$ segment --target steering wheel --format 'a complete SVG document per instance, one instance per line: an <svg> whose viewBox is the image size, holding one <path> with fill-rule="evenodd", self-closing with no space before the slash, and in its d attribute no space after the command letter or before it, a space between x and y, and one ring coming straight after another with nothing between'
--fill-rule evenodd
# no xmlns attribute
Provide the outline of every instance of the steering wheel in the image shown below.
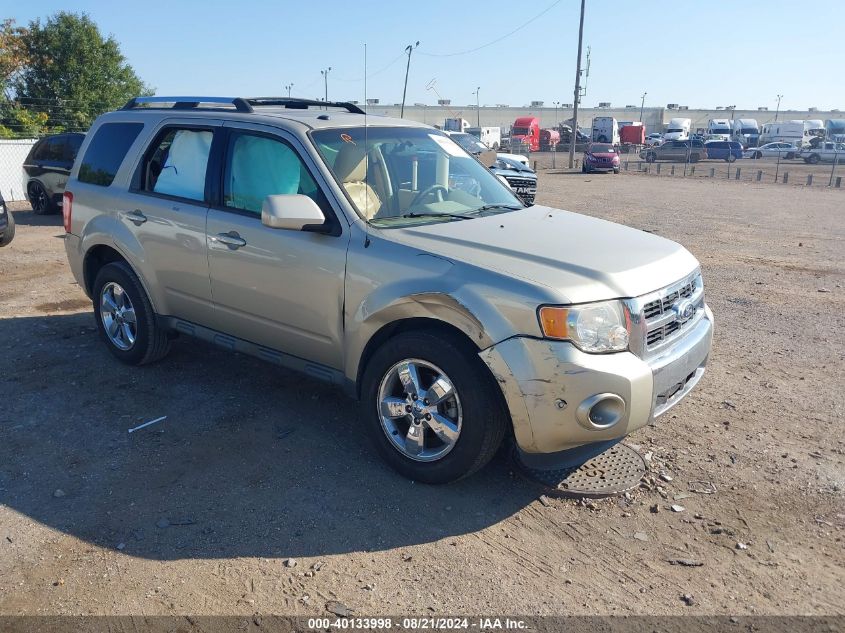
<svg viewBox="0 0 845 633"><path fill-rule="evenodd" d="M441 184L433 184L417 194L409 206L409 208L413 208L428 196L439 190L443 192L443 194L448 195L448 188ZM442 194L438 201L443 201L444 197Z"/></svg>

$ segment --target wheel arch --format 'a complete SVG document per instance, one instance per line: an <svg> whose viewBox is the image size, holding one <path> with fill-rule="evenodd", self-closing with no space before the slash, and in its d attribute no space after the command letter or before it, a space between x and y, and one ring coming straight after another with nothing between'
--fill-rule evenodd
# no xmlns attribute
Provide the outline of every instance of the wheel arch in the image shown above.
<svg viewBox="0 0 845 633"><path fill-rule="evenodd" d="M100 243L91 247L85 252L82 271L85 291L89 297L93 297L94 283L99 272L105 265L115 262L125 263L140 281L142 287L155 311L156 307L153 297L144 278L132 264L127 257L112 245Z"/></svg>
<svg viewBox="0 0 845 633"><path fill-rule="evenodd" d="M358 360L355 376L355 398L361 398L362 379L368 364L375 352L390 339L403 333L411 331L422 331L444 335L466 349L467 352L475 356L483 349L465 331L456 325L437 318L416 316L402 318L392 321L381 326L367 341Z"/></svg>

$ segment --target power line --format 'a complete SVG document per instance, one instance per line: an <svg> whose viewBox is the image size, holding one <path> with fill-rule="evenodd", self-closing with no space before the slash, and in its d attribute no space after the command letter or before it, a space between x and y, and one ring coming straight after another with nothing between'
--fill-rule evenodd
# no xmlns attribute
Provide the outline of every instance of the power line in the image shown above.
<svg viewBox="0 0 845 633"><path fill-rule="evenodd" d="M480 46L470 49L462 51L449 53L428 53L421 51L418 54L431 57L450 57L464 55L476 52L499 42L507 38L521 30L547 13L563 0L556 0L551 5L544 10L509 32L495 39Z"/></svg>
<svg viewBox="0 0 845 633"><path fill-rule="evenodd" d="M406 55L404 50L400 54L383 67L373 72L366 75L367 80L368 79L377 75L385 71L394 65L402 58ZM360 82L364 80L364 76L359 78L350 79L346 78L335 78L336 80L346 82Z"/></svg>

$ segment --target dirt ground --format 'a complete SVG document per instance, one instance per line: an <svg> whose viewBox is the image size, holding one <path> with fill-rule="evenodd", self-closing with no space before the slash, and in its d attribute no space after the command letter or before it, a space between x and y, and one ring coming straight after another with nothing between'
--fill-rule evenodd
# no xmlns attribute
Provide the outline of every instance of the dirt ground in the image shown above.
<svg viewBox="0 0 845 633"><path fill-rule="evenodd" d="M538 202L618 221L683 242L702 262L707 299L716 316L716 340L707 373L697 389L670 413L626 440L651 459L653 483L626 496L587 502L539 498L538 488L515 474L504 453L478 476L448 487L429 487L401 479L378 460L358 427L356 405L331 388L260 362L181 338L165 361L142 369L122 366L97 338L89 302L73 281L63 254L61 217L36 218L27 210L17 210L18 236L0 257L0 614L324 614L328 601L338 601L358 614L843 614L845 445L842 392L845 349L845 191L693 179L541 173ZM129 435L128 428L162 416L167 420ZM715 494L690 492L700 481L711 482Z"/></svg>

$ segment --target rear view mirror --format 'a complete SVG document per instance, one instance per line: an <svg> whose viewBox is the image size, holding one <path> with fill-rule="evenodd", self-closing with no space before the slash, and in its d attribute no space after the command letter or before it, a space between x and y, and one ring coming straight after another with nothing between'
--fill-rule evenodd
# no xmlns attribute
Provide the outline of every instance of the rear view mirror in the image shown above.
<svg viewBox="0 0 845 633"><path fill-rule="evenodd" d="M300 194L281 194L267 196L263 203L261 216L262 224L270 228L293 230L304 230L308 227L316 227L325 225L325 216L317 204L310 197Z"/></svg>

